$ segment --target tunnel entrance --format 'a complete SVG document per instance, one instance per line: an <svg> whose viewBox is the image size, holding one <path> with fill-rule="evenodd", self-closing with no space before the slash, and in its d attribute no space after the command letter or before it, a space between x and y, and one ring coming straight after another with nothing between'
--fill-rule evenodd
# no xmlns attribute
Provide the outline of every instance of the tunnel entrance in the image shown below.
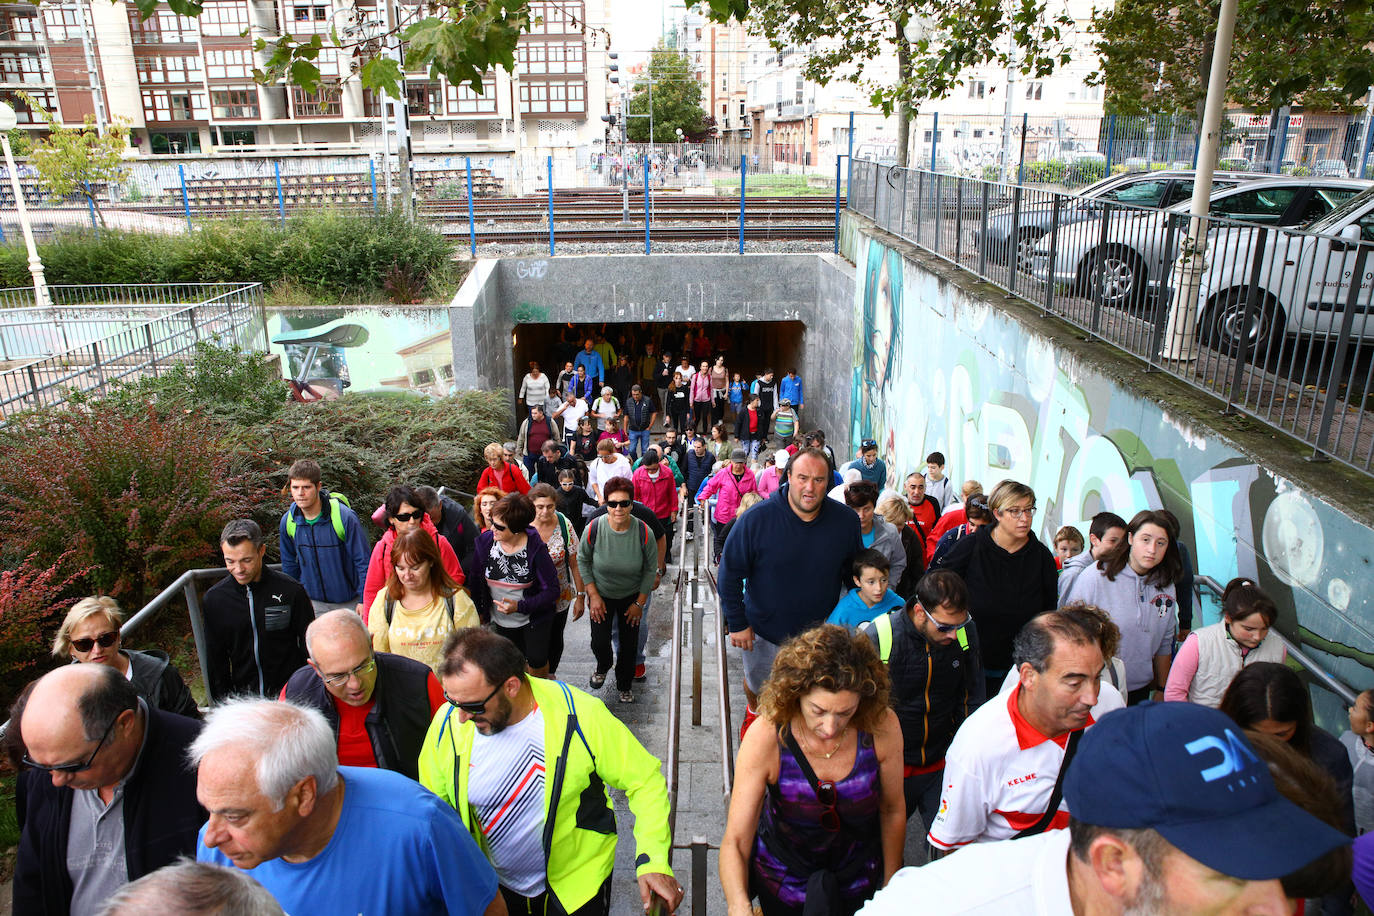
<svg viewBox="0 0 1374 916"><path fill-rule="evenodd" d="M775 371L775 378L780 378L790 369L795 369L805 377L803 321L759 321L755 322L642 322L517 324L512 333L513 357L512 391L517 392L532 360L555 381L566 362L571 362L586 340L609 343L618 360L622 353L630 356L631 377L636 381L643 381L641 361L652 342L655 354L671 353L677 366L685 344L692 350L691 364L695 369L704 361L713 364L717 355L725 355L725 364L732 377L736 372L747 385L768 367Z"/></svg>

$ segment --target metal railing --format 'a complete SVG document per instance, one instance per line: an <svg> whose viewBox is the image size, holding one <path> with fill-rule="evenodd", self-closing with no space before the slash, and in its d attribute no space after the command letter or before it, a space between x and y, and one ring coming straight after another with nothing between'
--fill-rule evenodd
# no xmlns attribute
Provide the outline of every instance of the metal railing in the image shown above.
<svg viewBox="0 0 1374 916"><path fill-rule="evenodd" d="M1358 693L1320 665L1291 640L1275 629L1271 631L1284 647L1289 658L1296 662L1326 689L1337 695L1345 706L1355 705ZM1193 578L1198 592L1205 591L1220 602L1225 587L1212 577L1198 574Z"/></svg>
<svg viewBox="0 0 1374 916"><path fill-rule="evenodd" d="M106 287L50 287L59 306L49 309L18 308L18 321L3 322L10 314L0 311L0 340L25 349L47 349L50 353L0 371L0 418L34 408L64 404L70 391L103 391L113 382L158 374L173 364L191 360L196 343L214 341L236 344L247 349L267 350L262 284L188 284ZM102 304L77 305L73 301L85 296ZM46 326L38 321L39 315L51 315ZM192 302L177 308L172 302ZM5 289L0 296L17 292Z"/></svg>
<svg viewBox="0 0 1374 916"><path fill-rule="evenodd" d="M1208 250L1196 302L1179 301L1174 264L1187 232L1187 215L1036 189L855 161L849 208L894 235L1025 300L1106 343L1222 401L1226 412L1239 411L1309 445L1316 460L1334 458L1366 473L1374 473L1374 416L1367 409L1374 381L1374 323L1365 316L1371 312L1371 239L1361 238L1361 225L1374 208L1374 191L1366 191L1313 232L1208 216ZM1246 195L1246 216L1273 221L1298 201L1288 192ZM1167 355L1169 321L1184 319Z"/></svg>

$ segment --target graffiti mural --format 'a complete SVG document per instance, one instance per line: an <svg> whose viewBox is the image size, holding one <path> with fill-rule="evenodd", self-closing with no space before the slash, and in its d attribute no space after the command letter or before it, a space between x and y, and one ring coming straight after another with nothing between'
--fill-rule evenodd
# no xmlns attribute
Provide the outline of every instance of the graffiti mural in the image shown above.
<svg viewBox="0 0 1374 916"><path fill-rule="evenodd" d="M1223 583L1239 574L1256 579L1281 605L1281 631L1301 638L1334 671L1357 688L1374 686L1374 631L1367 602L1374 545L1369 528L1250 459L1229 444L1062 351L1011 316L949 284L879 242L864 238L859 246L852 398L852 439L877 438L894 487L906 473L923 468L927 453L942 450L954 480L977 479L988 489L1006 477L1028 483L1037 493L1036 533L1047 544L1060 525L1073 524L1086 533L1090 517L1106 508L1127 518L1145 507L1167 507L1180 518L1198 570ZM1220 609L1205 601L1195 627L1217 621Z"/></svg>
<svg viewBox="0 0 1374 916"><path fill-rule="evenodd" d="M451 393L454 387L452 345L447 308L402 308L387 306L357 306L349 308L268 309L268 337L273 338L284 332L305 332L343 321L359 324L368 330L361 345L345 347L322 346L308 370L308 382L327 396L337 396L346 390L406 389L441 396ZM283 371L294 377L301 372L310 349L294 342L285 345L273 342L269 351L283 355Z"/></svg>

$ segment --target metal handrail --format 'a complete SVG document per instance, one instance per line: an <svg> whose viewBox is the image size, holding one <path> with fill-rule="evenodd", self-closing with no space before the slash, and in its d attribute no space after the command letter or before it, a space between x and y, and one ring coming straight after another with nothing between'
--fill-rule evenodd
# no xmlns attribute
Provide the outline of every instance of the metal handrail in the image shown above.
<svg viewBox="0 0 1374 916"><path fill-rule="evenodd" d="M1280 641L1289 656L1315 677L1323 686L1340 697L1346 705L1354 705L1357 699L1357 693L1333 674L1322 667L1296 644L1276 629L1270 630ZM1220 601L1224 588L1215 578L1205 575L1194 575L1194 582L1200 589L1204 589Z"/></svg>

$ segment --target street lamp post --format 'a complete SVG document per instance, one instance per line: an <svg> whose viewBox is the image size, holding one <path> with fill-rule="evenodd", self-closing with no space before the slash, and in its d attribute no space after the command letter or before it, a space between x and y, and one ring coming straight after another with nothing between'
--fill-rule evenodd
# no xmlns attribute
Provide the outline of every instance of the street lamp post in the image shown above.
<svg viewBox="0 0 1374 916"><path fill-rule="evenodd" d="M51 302L42 263L35 244L25 201L9 139L9 132L17 126L17 115L10 105L0 102L0 140L22 231L27 250L29 268L34 282L35 304L42 309L50 306Z"/></svg>

